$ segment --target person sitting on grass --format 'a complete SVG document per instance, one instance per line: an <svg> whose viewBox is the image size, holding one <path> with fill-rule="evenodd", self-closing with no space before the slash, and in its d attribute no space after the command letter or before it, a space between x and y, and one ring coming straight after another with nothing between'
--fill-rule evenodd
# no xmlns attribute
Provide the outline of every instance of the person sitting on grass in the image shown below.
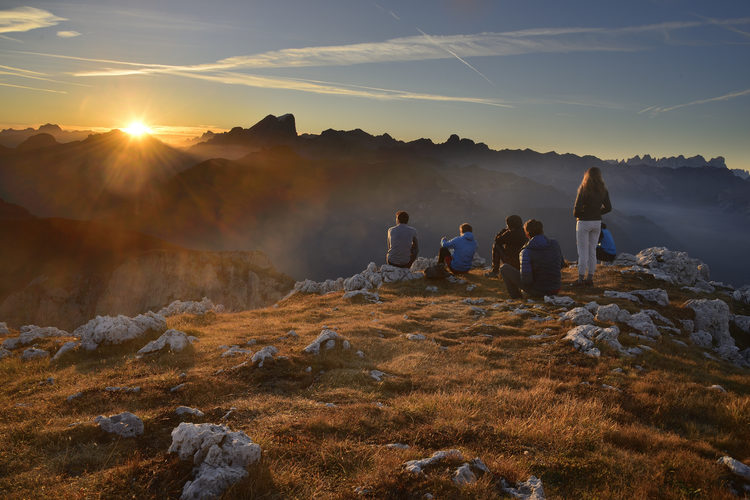
<svg viewBox="0 0 750 500"><path fill-rule="evenodd" d="M543 233L543 225L541 221L530 219L524 225L524 230L529 240L520 253L520 271L506 262L500 268L500 273L506 285L507 290L512 299L522 299L522 290L533 297L540 297L557 294L561 286L561 269L566 265L559 245L556 240L547 238Z"/></svg>
<svg viewBox="0 0 750 500"><path fill-rule="evenodd" d="M500 264L507 263L519 270L520 266L519 254L521 249L528 241L523 229L523 222L520 216L516 215L511 215L506 218L506 228L501 232L496 235L492 249L492 270L484 275L490 277L497 277L499 273Z"/></svg>
<svg viewBox="0 0 750 500"><path fill-rule="evenodd" d="M460 234L459 236L449 240L444 236L441 240L441 246L438 257L438 265L446 264L451 272L460 274L467 273L471 270L474 256L478 245L474 238L471 225L467 223L463 223L460 227ZM452 248L453 253L449 252Z"/></svg>
<svg viewBox="0 0 750 500"><path fill-rule="evenodd" d="M598 245L596 249L596 256L599 261L608 262L613 262L616 257L616 249L613 237L611 233L607 228L606 224L602 222Z"/></svg>
<svg viewBox="0 0 750 500"><path fill-rule="evenodd" d="M404 211L397 211L396 218L397 225L388 229L387 236L387 247L386 263L393 266L403 268L410 268L413 263L417 258L419 250L416 229L408 225L409 219L408 213Z"/></svg>

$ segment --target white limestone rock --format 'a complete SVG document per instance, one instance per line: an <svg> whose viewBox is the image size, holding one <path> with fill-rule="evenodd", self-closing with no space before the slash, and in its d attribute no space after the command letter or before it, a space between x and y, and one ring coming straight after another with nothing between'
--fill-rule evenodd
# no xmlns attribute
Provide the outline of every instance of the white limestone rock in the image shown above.
<svg viewBox="0 0 750 500"><path fill-rule="evenodd" d="M230 486L248 475L246 468L261 459L261 448L242 432L233 432L225 425L205 424L192 424L183 422L172 431L172 443L168 451L177 454L181 460L192 460L195 466L193 480L186 483L183 488L181 499L190 500L217 498Z"/></svg>
<svg viewBox="0 0 750 500"><path fill-rule="evenodd" d="M578 325L588 325L593 323L594 319L593 314L583 307L577 307L561 314L561 319L564 321L570 321Z"/></svg>
<svg viewBox="0 0 750 500"><path fill-rule="evenodd" d="M604 291L604 296L610 298L623 299L635 302L640 302L640 299L632 293L628 292L615 291L611 290Z"/></svg>
<svg viewBox="0 0 750 500"><path fill-rule="evenodd" d="M263 367L265 361L269 360L273 360L273 358L279 351L274 345L270 345L263 348L254 354L251 359L251 363L259 367Z"/></svg>
<svg viewBox="0 0 750 500"><path fill-rule="evenodd" d="M410 446L406 444L400 443L391 443L385 445L385 448L390 449L394 449L405 450L410 448Z"/></svg>
<svg viewBox="0 0 750 500"><path fill-rule="evenodd" d="M426 339L425 335L419 334L407 334L406 336L407 340L414 341L421 341Z"/></svg>
<svg viewBox="0 0 750 500"><path fill-rule="evenodd" d="M741 477L747 481L750 481L750 467L743 463L731 457L727 456L723 456L716 462L723 465L724 465L734 474Z"/></svg>
<svg viewBox="0 0 750 500"><path fill-rule="evenodd" d="M21 357L23 361L27 361L37 359L41 359L46 358L50 356L50 352L32 347L32 348L25 349Z"/></svg>
<svg viewBox="0 0 750 500"><path fill-rule="evenodd" d="M568 296L559 296L554 295L554 296L544 296L544 302L550 304L557 306L569 307L575 305L575 300Z"/></svg>
<svg viewBox="0 0 750 500"><path fill-rule="evenodd" d="M630 315L625 322L629 326L643 334L651 338L659 338L661 335L656 326L649 315L643 312L640 312L635 314Z"/></svg>
<svg viewBox="0 0 750 500"><path fill-rule="evenodd" d="M705 333L700 335L691 335L691 339L699 336L703 346L708 347L706 340L705 332L710 335L712 340L711 344L722 358L739 366L747 366L745 358L741 355L729 330L730 311L728 305L720 299L696 299L685 302L685 307L695 310L695 329Z"/></svg>
<svg viewBox="0 0 750 500"><path fill-rule="evenodd" d="M224 352L221 355L222 358L227 357L241 355L249 355L253 353L253 351L248 349L243 349L238 346L231 346Z"/></svg>
<svg viewBox="0 0 750 500"><path fill-rule="evenodd" d="M167 306L159 310L156 314L166 317L182 314L192 314L203 315L210 311L219 312L223 312L225 306L214 304L209 298L205 297L200 301L187 301L175 300Z"/></svg>
<svg viewBox="0 0 750 500"><path fill-rule="evenodd" d="M103 389L107 392L114 392L135 393L139 393L142 389L138 386L133 387L121 386L123 387L117 386L108 386Z"/></svg>
<svg viewBox="0 0 750 500"><path fill-rule="evenodd" d="M674 323L670 320L657 311L650 309L645 309L640 312L648 315L652 320L658 321L664 325L669 325L667 326L674 327Z"/></svg>
<svg viewBox="0 0 750 500"><path fill-rule="evenodd" d="M679 285L684 285L691 286L696 284L699 280L710 281L710 270L708 266L698 259L692 258L685 252L677 251L671 251L663 247L652 247L641 251L636 256L636 264L644 268L656 277L659 275L665 275L671 279L671 281Z"/></svg>
<svg viewBox="0 0 750 500"><path fill-rule="evenodd" d="M163 332L167 329L166 320L163 316L150 311L132 318L123 315L115 316L98 316L75 330L72 334L81 339L82 347L87 350L94 350L101 344L119 344L139 337L151 331Z"/></svg>
<svg viewBox="0 0 750 500"><path fill-rule="evenodd" d="M10 350L16 349L21 346L30 344L39 339L51 337L70 337L72 334L54 327L41 327L34 325L26 325L21 327L19 337L10 338L5 340L2 345L3 348Z"/></svg>
<svg viewBox="0 0 750 500"><path fill-rule="evenodd" d="M542 483L540 479L532 475L527 481L517 483L515 488L510 487L503 480L503 490L514 498L524 500L545 500L546 498L544 492Z"/></svg>
<svg viewBox="0 0 750 500"><path fill-rule="evenodd" d="M669 300L667 292L663 289L657 288L658 289L640 290L634 290L630 293L643 300L656 303L662 306L669 306Z"/></svg>
<svg viewBox="0 0 750 500"><path fill-rule="evenodd" d="M11 333L7 326L8 325L4 322L0 322L0 335L8 335Z"/></svg>
<svg viewBox="0 0 750 500"><path fill-rule="evenodd" d="M594 315L597 313L599 307L600 307L598 303L595 300L584 305L583 307Z"/></svg>
<svg viewBox="0 0 750 500"><path fill-rule="evenodd" d="M303 351L304 353L318 355L320 352L321 345L325 345L327 350L335 347L336 340L341 340L342 338L339 334L332 330L324 328L316 339L312 343L305 347Z"/></svg>
<svg viewBox="0 0 750 500"><path fill-rule="evenodd" d="M746 285L732 292L732 298L736 301L746 304L750 304L750 285Z"/></svg>
<svg viewBox="0 0 750 500"><path fill-rule="evenodd" d="M412 460L408 461L403 464L404 470L413 474L424 474L424 469L433 465L446 461L454 460L463 462L464 458L460 450L455 449L436 451L431 457L418 460Z"/></svg>
<svg viewBox="0 0 750 500"><path fill-rule="evenodd" d="M689 337L693 344L700 347L707 348L712 348L712 338L711 334L703 330L698 330L690 333Z"/></svg>
<svg viewBox="0 0 750 500"><path fill-rule="evenodd" d="M575 348L584 354L594 357L600 357L600 351L594 345L593 338L601 329L593 325L580 325L567 332L563 340L571 342Z"/></svg>
<svg viewBox="0 0 750 500"><path fill-rule="evenodd" d="M57 360L65 354L72 351L76 350L80 346L81 342L79 341L71 341L63 344L58 350L55 354L52 359Z"/></svg>
<svg viewBox="0 0 750 500"><path fill-rule="evenodd" d="M193 408L185 406L178 406L175 412L178 416L189 415L197 417L203 417L205 413L200 410Z"/></svg>
<svg viewBox="0 0 750 500"><path fill-rule="evenodd" d="M595 319L601 322L616 322L620 309L618 305L613 303L613 304L604 305L597 307Z"/></svg>
<svg viewBox="0 0 750 500"><path fill-rule="evenodd" d="M367 301L374 303L380 302L380 295L376 292L370 292L366 290L354 290L343 293L343 299L353 299L357 297L361 297Z"/></svg>
<svg viewBox="0 0 750 500"><path fill-rule="evenodd" d="M623 253L618 254L612 264L616 266L624 266L628 267L636 265L637 260L635 255L623 252Z"/></svg>
<svg viewBox="0 0 750 500"><path fill-rule="evenodd" d="M680 324L683 332L689 334L693 332L695 328L694 326L694 322L691 320L680 320Z"/></svg>
<svg viewBox="0 0 750 500"><path fill-rule="evenodd" d="M411 273L418 273L422 272L429 267L433 265L437 264L437 256L430 258L422 257L418 257L412 265L410 269Z"/></svg>
<svg viewBox="0 0 750 500"><path fill-rule="evenodd" d="M142 420L135 415L129 412L124 412L110 417L99 416L94 419L101 429L108 433L114 433L124 438L135 437L144 433L144 426Z"/></svg>
<svg viewBox="0 0 750 500"><path fill-rule="evenodd" d="M170 329L165 332L157 339L150 342L136 353L142 355L157 352L167 347L171 352L180 352L190 345L191 343L187 335L183 332L174 329Z"/></svg>
<svg viewBox="0 0 750 500"><path fill-rule="evenodd" d="M383 377L387 374L379 370L371 370L369 374L371 378L372 378L378 382L381 382Z"/></svg>
<svg viewBox="0 0 750 500"><path fill-rule="evenodd" d="M623 347L619 341L619 336L620 330L616 325L611 327L602 329L596 334L595 339L598 341L603 342L607 344L612 348L620 352L624 351Z"/></svg>
<svg viewBox="0 0 750 500"><path fill-rule="evenodd" d="M4 358L12 356L12 351L8 350L4 348L0 347L0 360L4 359Z"/></svg>
<svg viewBox="0 0 750 500"><path fill-rule="evenodd" d="M400 268L386 264L378 268L374 262L370 262L364 271L360 273L347 278L340 278L336 280L329 280L322 282L316 282L309 280L295 283L294 290L299 292L324 294L334 291L344 291L367 290L378 288L384 283L389 283L424 278L423 274L415 272L409 269Z"/></svg>
<svg viewBox="0 0 750 500"><path fill-rule="evenodd" d="M732 321L736 327L746 333L750 333L750 316L738 315L734 315Z"/></svg>
<svg viewBox="0 0 750 500"><path fill-rule="evenodd" d="M335 280L328 280L321 282L316 282L308 279L301 282L296 282L293 291L304 293L319 294L324 294L332 292L339 292L344 290L344 278L339 278Z"/></svg>
<svg viewBox="0 0 750 500"><path fill-rule="evenodd" d="M460 486L471 484L477 481L477 477L473 472L469 463L463 463L454 473L452 479L454 483Z"/></svg>

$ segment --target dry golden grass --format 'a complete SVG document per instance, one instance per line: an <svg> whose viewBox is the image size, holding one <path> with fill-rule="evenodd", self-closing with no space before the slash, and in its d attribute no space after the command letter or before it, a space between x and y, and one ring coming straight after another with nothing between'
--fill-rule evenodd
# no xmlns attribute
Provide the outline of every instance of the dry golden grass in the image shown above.
<svg viewBox="0 0 750 500"><path fill-rule="evenodd" d="M440 282L438 294L426 293L424 281L387 285L380 290L383 304L343 300L340 293L322 296L294 295L276 307L240 313L170 318L169 325L201 339L187 352L136 359L135 352L146 340L53 361L0 360L0 490L5 498L154 498L177 497L191 474L191 465L167 454L172 429L181 421L173 411L180 405L200 408L206 416L183 421L224 423L247 434L263 448L263 458L247 479L228 490L226 498L353 498L355 486L368 487L371 498L420 498L429 491L437 498L501 498L500 478L513 482L535 475L542 479L548 498L733 498L727 484L734 480L715 460L725 454L750 463L750 378L748 371L706 359L698 349L677 346L667 336L654 344L655 351L634 359L622 358L604 348L601 359L586 358L559 340L570 327L556 320L541 322L511 312L523 302L509 300L501 282L470 274L475 290ZM439 465L420 478L403 472L402 463L448 448L459 448L467 459L480 456L493 473L461 489L450 480L458 462ZM594 289L563 289L581 305L593 300L638 310L631 302L603 298L602 291L664 287L663 283L603 268ZM245 345L250 338L257 341L252 350L273 344L287 357L260 367L235 368L245 357L221 358L222 345ZM145 435L134 439L114 438L98 429L92 419L129 410L145 421ZM301 351L325 326L334 327L353 344L351 351L328 351L314 357ZM671 306L653 308L672 319L691 316L678 305L693 295L670 287ZM477 318L463 298L484 298L487 316ZM538 316L556 316L561 309L538 302L530 305ZM141 386L141 393L107 393L104 386ZM373 368L388 374L380 383L368 376ZM407 333L422 333L428 340L416 342L405 339ZM627 326L620 337L624 345L643 343L627 336ZM408 443L408 450L384 448L387 443ZM39 341L39 347L51 349L58 339ZM712 383L724 386L727 394L707 389ZM186 388L174 394L168 389L184 381ZM300 338L280 338L293 328ZM549 338L528 339L545 330ZM65 398L78 391L83 395L69 402ZM236 407L225 422L221 417ZM54 384L41 383L53 376Z"/></svg>

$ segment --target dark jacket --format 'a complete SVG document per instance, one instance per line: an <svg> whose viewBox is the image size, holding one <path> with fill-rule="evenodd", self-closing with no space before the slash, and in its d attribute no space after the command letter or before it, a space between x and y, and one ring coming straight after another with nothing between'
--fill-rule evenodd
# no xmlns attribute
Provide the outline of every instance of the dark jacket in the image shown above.
<svg viewBox="0 0 750 500"><path fill-rule="evenodd" d="M561 287L561 270L564 265L564 261L560 247L557 241L549 238L542 234L534 237L524 246L520 253L521 275L521 288L531 293L549 295L557 293Z"/></svg>
<svg viewBox="0 0 750 500"><path fill-rule="evenodd" d="M611 211L612 208L608 192L606 189L602 196L596 193L578 194L575 201L573 214L578 220L589 221L601 220L601 216Z"/></svg>
<svg viewBox="0 0 750 500"><path fill-rule="evenodd" d="M520 262L519 253L528 240L524 232L523 228L515 228L511 229L506 227L502 232L497 234L495 238L492 250L493 268L496 272L499 267L501 261L514 267L520 270Z"/></svg>

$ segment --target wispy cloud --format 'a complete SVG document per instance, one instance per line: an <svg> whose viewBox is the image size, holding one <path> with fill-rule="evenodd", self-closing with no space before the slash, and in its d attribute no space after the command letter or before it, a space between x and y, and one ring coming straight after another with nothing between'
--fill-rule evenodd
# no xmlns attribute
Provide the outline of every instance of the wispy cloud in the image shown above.
<svg viewBox="0 0 750 500"><path fill-rule="evenodd" d="M35 29L53 26L66 19L57 16L47 11L32 7L18 7L18 8L6 10L0 10L0 33L23 32L29 31Z"/></svg>
<svg viewBox="0 0 750 500"><path fill-rule="evenodd" d="M0 86L4 86L9 87L29 90L45 92L52 93L56 93L65 94L68 92L56 90L41 88L18 85L0 82Z"/></svg>
<svg viewBox="0 0 750 500"><path fill-rule="evenodd" d="M61 38L71 38L76 37L81 35L82 34L76 31L57 31L57 36Z"/></svg>
<svg viewBox="0 0 750 500"><path fill-rule="evenodd" d="M750 95L750 89L737 91L728 93L720 96L697 100L685 103L669 106L652 106L639 111L639 114L647 112L653 116L660 113L664 113L691 106L721 101L725 101L748 95Z"/></svg>

